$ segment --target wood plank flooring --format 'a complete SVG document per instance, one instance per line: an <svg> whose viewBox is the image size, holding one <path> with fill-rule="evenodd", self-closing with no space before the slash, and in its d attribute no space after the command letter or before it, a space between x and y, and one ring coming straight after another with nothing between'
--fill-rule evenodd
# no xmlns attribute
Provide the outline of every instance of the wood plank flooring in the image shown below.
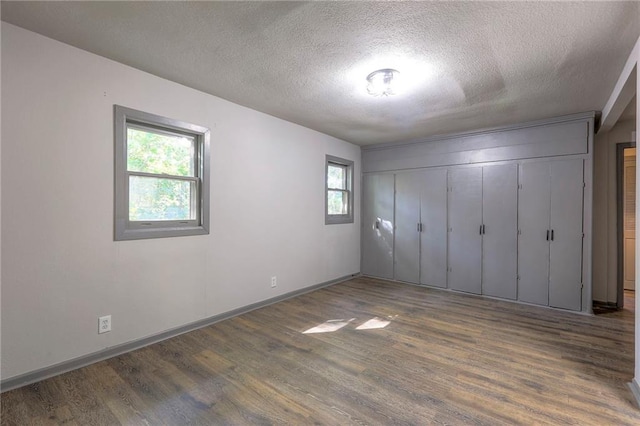
<svg viewBox="0 0 640 426"><path fill-rule="evenodd" d="M520 424L640 425L640 414L626 385L633 377L634 312L630 309L594 316L587 316L367 278L360 278L310 293L117 357L1 395L1 425L54 424L79 425L303 424L474 424L481 425ZM340 320L324 324L329 333L302 333L329 320ZM387 321L385 328L357 329L364 324L381 327Z"/></svg>

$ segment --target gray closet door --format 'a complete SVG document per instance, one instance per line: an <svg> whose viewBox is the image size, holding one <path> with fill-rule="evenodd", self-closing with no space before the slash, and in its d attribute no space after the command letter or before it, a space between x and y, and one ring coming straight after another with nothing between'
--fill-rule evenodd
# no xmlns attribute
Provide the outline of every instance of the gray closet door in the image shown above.
<svg viewBox="0 0 640 426"><path fill-rule="evenodd" d="M447 287L447 169L438 169L436 170L429 170L420 173L421 187L421 201L420 205L422 229L420 236L420 283L431 286L442 287Z"/></svg>
<svg viewBox="0 0 640 426"><path fill-rule="evenodd" d="M582 262L583 184L583 160L567 160L565 161L555 161L550 163L551 189L551 206L550 227L552 231L552 236L550 245L549 302L550 306L574 310L580 310L582 306Z"/></svg>
<svg viewBox="0 0 640 426"><path fill-rule="evenodd" d="M448 251L449 265L448 282L451 289L480 294L481 290L481 261L482 239L480 232L482 221L482 167L462 167L449 170L449 183L450 187L448 216L449 220L449 242Z"/></svg>
<svg viewBox="0 0 640 426"><path fill-rule="evenodd" d="M393 223L394 201L394 174L366 174L363 179L363 212L362 235L362 274L371 276L392 279L393 275Z"/></svg>
<svg viewBox="0 0 640 426"><path fill-rule="evenodd" d="M543 305L548 305L549 301L548 281L549 275L549 243L548 238L550 210L550 185L549 162L521 163L519 170L519 182L521 186L519 193L518 212L518 224L520 232L518 240L518 300L525 302Z"/></svg>
<svg viewBox="0 0 640 426"><path fill-rule="evenodd" d="M395 199L395 226L394 263L394 274L396 280L419 284L420 276L420 235L419 231L420 215L420 180L421 176L420 172L396 174Z"/></svg>
<svg viewBox="0 0 640 426"><path fill-rule="evenodd" d="M483 219L482 254L483 258L482 269L482 293L487 295L511 299L517 299L517 219L518 193L517 184L518 175L516 163L507 165L489 166L483 168L483 205L482 209Z"/></svg>

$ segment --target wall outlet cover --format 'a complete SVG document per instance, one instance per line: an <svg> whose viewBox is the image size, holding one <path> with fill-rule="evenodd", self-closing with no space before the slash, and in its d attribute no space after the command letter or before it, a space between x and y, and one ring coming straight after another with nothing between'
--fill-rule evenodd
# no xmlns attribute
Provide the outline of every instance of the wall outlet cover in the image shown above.
<svg viewBox="0 0 640 426"><path fill-rule="evenodd" d="M112 331L111 330L111 315L109 315L105 316L99 317L99 326L98 333L100 334L108 332Z"/></svg>

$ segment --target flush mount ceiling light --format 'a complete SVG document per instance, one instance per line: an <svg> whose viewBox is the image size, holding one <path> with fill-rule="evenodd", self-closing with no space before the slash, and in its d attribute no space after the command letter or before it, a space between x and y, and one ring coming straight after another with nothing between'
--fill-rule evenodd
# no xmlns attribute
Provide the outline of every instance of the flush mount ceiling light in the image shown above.
<svg viewBox="0 0 640 426"><path fill-rule="evenodd" d="M374 96L386 96L395 94L397 79L400 72L394 69L387 68L378 70L371 73L366 78L368 82L367 89L368 93Z"/></svg>

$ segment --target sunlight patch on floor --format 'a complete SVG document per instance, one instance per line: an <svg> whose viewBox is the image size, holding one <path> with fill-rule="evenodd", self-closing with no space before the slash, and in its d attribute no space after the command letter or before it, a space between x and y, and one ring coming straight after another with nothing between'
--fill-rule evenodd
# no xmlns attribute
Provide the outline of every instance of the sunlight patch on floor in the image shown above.
<svg viewBox="0 0 640 426"><path fill-rule="evenodd" d="M351 322L355 320L355 317L348 320L340 319L329 320L321 324L306 330L302 334L322 333L333 332L338 330L342 328Z"/></svg>
<svg viewBox="0 0 640 426"><path fill-rule="evenodd" d="M342 319L333 319L308 329L301 333L305 334L324 333L337 331L356 320L356 318L352 318L348 320ZM393 316L387 316L387 318L373 317L355 328L357 330L367 330L382 329L389 325L393 320L397 318L397 314Z"/></svg>
<svg viewBox="0 0 640 426"><path fill-rule="evenodd" d="M380 329L384 328L388 325L390 324L391 320L385 320L378 317L375 317L356 327L356 330L361 330Z"/></svg>

